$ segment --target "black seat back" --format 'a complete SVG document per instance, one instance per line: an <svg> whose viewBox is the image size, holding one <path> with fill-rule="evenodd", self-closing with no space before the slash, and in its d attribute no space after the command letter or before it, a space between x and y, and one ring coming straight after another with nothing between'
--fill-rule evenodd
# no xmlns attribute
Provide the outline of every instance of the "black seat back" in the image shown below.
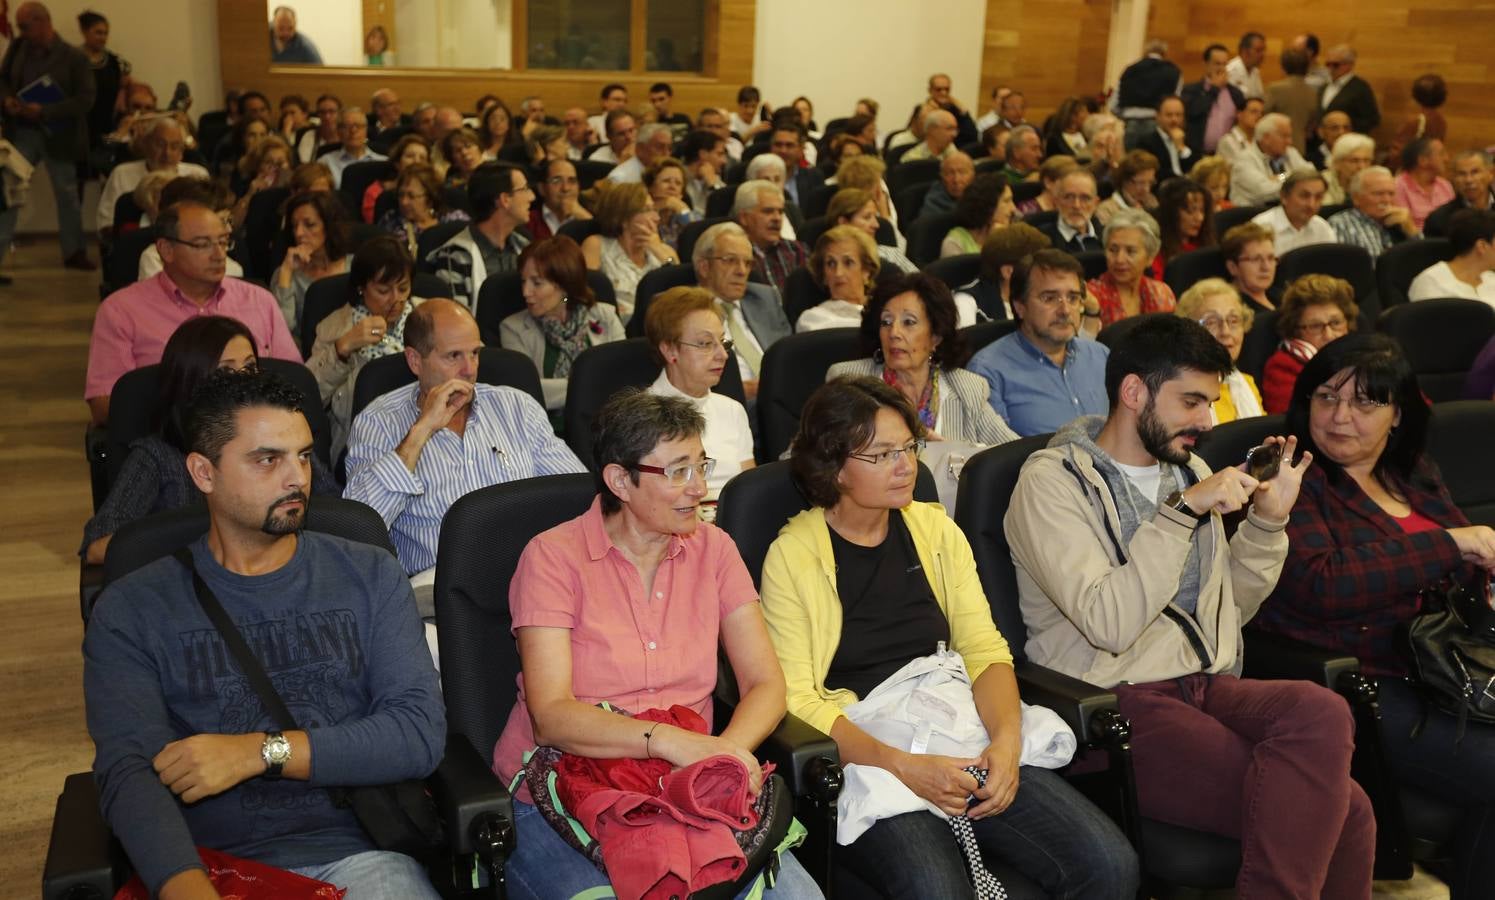
<svg viewBox="0 0 1495 900"><path fill-rule="evenodd" d="M598 160L587 160L574 161L579 183L580 190L588 190L598 181L607 177L614 168L614 164Z"/></svg>
<svg viewBox="0 0 1495 900"><path fill-rule="evenodd" d="M1041 181L1025 181L1012 186L1012 199L1015 204L1021 204L1035 199L1043 193L1044 187Z"/></svg>
<svg viewBox="0 0 1495 900"><path fill-rule="evenodd" d="M800 316L809 309L826 300L829 295L828 291L817 282L806 267L800 266L791 271L785 280L783 299L784 310L791 327L795 327Z"/></svg>
<svg viewBox="0 0 1495 900"><path fill-rule="evenodd" d="M521 352L494 346L485 346L480 353L477 382L490 385L512 387L531 395L543 408L544 400L539 374L532 360ZM416 377L410 370L404 353L387 355L367 363L359 372L355 381L351 413L353 419L374 400L386 393L415 381Z"/></svg>
<svg viewBox="0 0 1495 900"><path fill-rule="evenodd" d="M690 223L683 227L677 239L677 248L680 260L688 260L693 259L693 251L695 243L707 229L722 222L731 221L727 215L720 216L708 216L699 221Z"/></svg>
<svg viewBox="0 0 1495 900"><path fill-rule="evenodd" d="M767 349L762 360L756 410L759 426L757 434L762 461L775 460L789 445L798 428L800 413L806 400L825 380L828 369L836 363L863 357L858 330L851 328L836 328L790 335L777 341Z"/></svg>
<svg viewBox="0 0 1495 900"><path fill-rule="evenodd" d="M807 220L803 228L798 230L797 239L807 247L813 249L820 237L835 224L825 216L821 215Z"/></svg>
<svg viewBox="0 0 1495 900"><path fill-rule="evenodd" d="M497 273L488 276L480 287L477 296L477 308L474 314L484 341L491 346L498 346L500 342L500 325L505 318L526 308L522 292L522 278L519 272ZM587 270L586 275L588 285L597 301L615 305L616 301L614 287L604 274L594 270Z"/></svg>
<svg viewBox="0 0 1495 900"><path fill-rule="evenodd" d="M1462 299L1439 299L1402 304L1387 311L1377 323L1378 329L1394 338L1401 346L1422 389L1433 402L1462 398L1464 381L1477 356L1495 333L1495 309L1481 301Z"/></svg>
<svg viewBox="0 0 1495 900"><path fill-rule="evenodd" d="M1059 213L1058 210L1040 210L1027 214L1021 221L1035 228L1042 229L1055 225L1058 220Z"/></svg>
<svg viewBox="0 0 1495 900"><path fill-rule="evenodd" d="M889 194L895 197L906 186L914 184L930 184L938 179L942 161L934 159L920 159L908 161L902 161L886 170L885 180Z"/></svg>
<svg viewBox="0 0 1495 900"><path fill-rule="evenodd" d="M374 181L395 179L396 174L394 162L387 160L364 160L350 165L343 170L339 184L338 193L348 209L354 211L355 221L362 221L361 213L363 197L368 188Z"/></svg>
<svg viewBox="0 0 1495 900"><path fill-rule="evenodd" d="M1373 328L1380 312L1380 305L1377 295L1374 263L1369 253L1363 247L1334 243L1323 243L1300 247L1283 254L1278 262L1277 281L1285 286L1305 274L1323 274L1346 280L1352 287L1360 310L1358 327L1363 331Z"/></svg>
<svg viewBox="0 0 1495 900"><path fill-rule="evenodd" d="M1208 464L1212 470L1218 471L1243 464L1249 450L1262 444L1268 436L1287 434L1285 415L1277 414L1239 419L1218 425L1199 441L1195 453Z"/></svg>
<svg viewBox="0 0 1495 900"><path fill-rule="evenodd" d="M510 633L509 585L523 550L534 536L585 513L597 491L591 474L568 474L525 479L484 488L461 497L445 514L439 540L434 594L439 652L442 663L442 683L449 732L464 735L483 759L490 759L516 698L516 678L521 668L517 646Z"/></svg>
<svg viewBox="0 0 1495 900"><path fill-rule="evenodd" d="M258 192L251 199L245 215L244 230L246 249L246 275L268 282L273 266L272 260L274 246L281 229L281 208L290 195L290 188L270 188Z"/></svg>
<svg viewBox="0 0 1495 900"><path fill-rule="evenodd" d="M841 189L839 185L833 184L820 184L810 194L801 208L804 215L812 218L824 215L831 200L837 192Z"/></svg>
<svg viewBox="0 0 1495 900"><path fill-rule="evenodd" d="M1377 286L1382 309L1387 310L1410 301L1408 294L1412 282L1423 270L1454 257L1451 242L1445 238L1426 238L1422 240L1408 240L1387 249L1375 260Z"/></svg>
<svg viewBox="0 0 1495 900"><path fill-rule="evenodd" d="M1237 206L1229 209L1216 211L1214 215L1215 231L1221 239L1230 228L1248 222L1257 215L1267 210L1268 206Z"/></svg>
<svg viewBox="0 0 1495 900"><path fill-rule="evenodd" d="M735 201L736 186L732 185L725 185L708 194L704 216L708 218L727 218Z"/></svg>
<svg viewBox="0 0 1495 900"><path fill-rule="evenodd" d="M571 219L561 225L556 234L569 237L579 245L585 241L589 236L600 234L600 223L595 219Z"/></svg>
<svg viewBox="0 0 1495 900"><path fill-rule="evenodd" d="M468 226L468 222L454 221L439 223L430 227L420 234L417 239L417 248L414 261L416 270L429 273L435 270L426 260L430 253L444 244Z"/></svg>
<svg viewBox="0 0 1495 900"><path fill-rule="evenodd" d="M1276 330L1276 324L1279 314L1278 310L1263 310L1256 307L1253 311L1254 317L1251 328L1247 331L1243 339L1241 352L1237 360L1237 367L1243 372L1250 375L1259 383L1262 378L1265 365L1278 346L1280 338Z"/></svg>
<svg viewBox="0 0 1495 900"><path fill-rule="evenodd" d="M1495 446L1495 400L1461 400L1434 404L1429 430L1427 452L1440 469L1443 480L1455 503L1472 523L1495 527L1495 479L1490 476L1490 449Z"/></svg>
<svg viewBox="0 0 1495 900"><path fill-rule="evenodd" d="M914 220L918 218L927 195L934 185L935 181L919 181L902 186L893 196L893 204L898 216L900 223L903 223L905 231Z"/></svg>
<svg viewBox="0 0 1495 900"><path fill-rule="evenodd" d="M1163 279L1176 296L1180 296L1194 284L1207 278L1216 277L1229 281L1231 277L1226 266L1224 256L1218 246L1202 248L1178 254L1166 263Z"/></svg>
<svg viewBox="0 0 1495 900"><path fill-rule="evenodd" d="M939 258L941 245L946 235L957 224L954 212L927 215L918 217L908 227L907 256L917 265L922 266L932 262Z"/></svg>
<svg viewBox="0 0 1495 900"><path fill-rule="evenodd" d="M975 280L980 275L980 254L963 254L936 260L923 267L923 272L941 280L953 291Z"/></svg>
<svg viewBox="0 0 1495 900"><path fill-rule="evenodd" d="M140 257L157 239L157 231L152 225L115 235L109 255L105 272L104 286L109 293L131 285L138 280Z"/></svg>
<svg viewBox="0 0 1495 900"><path fill-rule="evenodd" d="M691 264L681 264L661 266L648 272L641 278L635 291L635 305L633 313L625 326L626 337L643 337L647 310L652 299L660 293L675 287L697 285L696 271Z"/></svg>
<svg viewBox="0 0 1495 900"><path fill-rule="evenodd" d="M962 328L960 332L964 340L968 351L973 355L991 343L1016 331L1018 327L1018 321L1011 319L985 321Z"/></svg>
<svg viewBox="0 0 1495 900"><path fill-rule="evenodd" d="M1091 250L1071 254L1081 265L1087 280L1099 278L1107 269L1104 250Z"/></svg>
<svg viewBox="0 0 1495 900"><path fill-rule="evenodd" d="M1104 345L1109 349L1113 349L1130 334L1132 330L1142 323L1156 317L1173 315L1170 313L1145 313L1124 318L1103 327L1096 337L1097 341Z"/></svg>

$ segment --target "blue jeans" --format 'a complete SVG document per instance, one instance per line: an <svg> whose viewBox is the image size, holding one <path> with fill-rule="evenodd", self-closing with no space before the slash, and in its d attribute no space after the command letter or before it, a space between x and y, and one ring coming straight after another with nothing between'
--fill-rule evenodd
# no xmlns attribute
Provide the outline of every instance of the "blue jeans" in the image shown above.
<svg viewBox="0 0 1495 900"><path fill-rule="evenodd" d="M1140 877L1137 856L1118 827L1058 774L1042 768L1022 766L1017 796L1004 812L972 822L973 830L984 857L999 859L1041 886L1050 897L1092 900L1129 900L1136 895ZM929 812L915 812L880 820L850 845L836 848L841 862L891 898L974 898L974 893L960 849L948 822Z"/></svg>
<svg viewBox="0 0 1495 900"><path fill-rule="evenodd" d="M1381 678L1379 682L1383 745L1392 774L1398 781L1416 787L1464 810L1455 845L1450 887L1453 900L1486 896L1495 882L1495 725L1468 722L1461 744L1454 751L1458 727L1456 718L1431 706L1426 707L1426 719L1416 740L1411 737L1412 728L1424 717L1424 702L1415 689L1401 679Z"/></svg>
<svg viewBox="0 0 1495 900"><path fill-rule="evenodd" d="M439 896L421 865L411 857L399 853L384 851L366 851L326 864L291 869L295 873L346 889L346 900L439 900Z"/></svg>
<svg viewBox="0 0 1495 900"><path fill-rule="evenodd" d="M84 237L81 219L81 205L79 200L76 161L45 156L45 135L38 128L18 127L7 129L6 137L34 167L41 167L43 160L52 185L56 207L62 256L68 258L84 249ZM0 261L8 250L13 239L20 213L20 207L12 207L0 212Z"/></svg>
<svg viewBox="0 0 1495 900"><path fill-rule="evenodd" d="M507 865L506 874L509 897L513 900L563 900L585 894L587 900L596 900L615 896L605 874L558 836L534 806L515 799L514 803L517 837L517 846ZM816 883L791 854L781 856L781 868L774 887L764 891L767 900L818 900L822 895ZM750 890L751 886L738 895L739 900Z"/></svg>

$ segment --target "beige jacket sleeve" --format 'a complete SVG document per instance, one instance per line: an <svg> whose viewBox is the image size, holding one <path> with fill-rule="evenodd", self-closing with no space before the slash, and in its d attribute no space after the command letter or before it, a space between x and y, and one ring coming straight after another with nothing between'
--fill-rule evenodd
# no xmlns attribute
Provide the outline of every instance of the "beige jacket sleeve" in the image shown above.
<svg viewBox="0 0 1495 900"><path fill-rule="evenodd" d="M323 319L317 326L312 352L306 364L316 378L323 405L331 402L332 395L347 382L353 371L352 360L344 360L339 357L336 348L336 341L350 328L352 320L352 309L345 305Z"/></svg>

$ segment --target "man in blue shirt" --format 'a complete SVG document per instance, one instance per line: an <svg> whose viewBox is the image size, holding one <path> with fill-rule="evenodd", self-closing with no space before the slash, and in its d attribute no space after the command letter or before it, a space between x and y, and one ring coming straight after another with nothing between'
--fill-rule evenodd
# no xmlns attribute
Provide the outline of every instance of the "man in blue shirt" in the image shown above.
<svg viewBox="0 0 1495 900"><path fill-rule="evenodd" d="M1013 311L1019 322L1019 329L987 346L970 360L966 367L987 379L991 387L990 404L1022 436L1053 432L1080 415L1104 415L1109 408L1103 379L1108 351L1104 345L1079 336L1085 301L1084 271L1079 262L1065 252L1049 249L1034 253L1030 263L1017 265L1010 280Z"/></svg>
<svg viewBox="0 0 1495 900"><path fill-rule="evenodd" d="M482 341L476 321L463 305L447 299L432 299L414 309L404 325L405 358L418 381L379 397L355 418L349 438L345 497L367 503L383 516L406 572L413 575L434 567L442 518L452 503L469 492L495 484L542 475L585 472L585 468L566 444L555 436L543 406L521 390L476 383Z"/></svg>
<svg viewBox="0 0 1495 900"><path fill-rule="evenodd" d="M311 474L312 437L300 393L275 375L220 371L206 384L188 411L186 467L207 502L210 530L188 547L195 568L261 662L297 722L288 732L265 709L196 597L190 570L172 556L157 560L107 587L86 632L84 682L88 727L96 746L94 770L104 814L152 897L215 896L196 847L206 847L332 883L356 896L438 897L418 863L406 855L376 850L351 809L334 804L328 788L387 783L430 775L441 759L446 729L438 678L424 642L410 586L395 560L380 548L303 531Z"/></svg>

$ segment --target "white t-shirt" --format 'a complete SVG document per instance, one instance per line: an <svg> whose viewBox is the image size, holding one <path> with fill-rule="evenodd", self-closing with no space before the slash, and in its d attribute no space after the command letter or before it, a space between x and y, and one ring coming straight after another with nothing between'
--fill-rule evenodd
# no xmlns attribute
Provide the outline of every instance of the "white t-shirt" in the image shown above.
<svg viewBox="0 0 1495 900"><path fill-rule="evenodd" d="M1480 285L1475 288L1455 276L1448 262L1439 262L1420 273L1412 282L1409 291L1409 298L1414 301L1430 299L1453 298L1480 300L1495 306L1495 272L1488 271L1482 272Z"/></svg>
<svg viewBox="0 0 1495 900"><path fill-rule="evenodd" d="M1149 502L1156 503L1158 499L1157 495L1161 484L1162 476L1161 464L1155 463L1150 466L1140 467L1128 465L1112 460L1118 468L1140 495L1146 498Z"/></svg>
<svg viewBox="0 0 1495 900"><path fill-rule="evenodd" d="M1264 226L1274 233L1274 248L1279 257L1294 249L1314 244L1338 242L1337 236L1332 227L1321 216L1315 215L1300 229L1293 226L1282 207L1278 205L1252 218L1252 223Z"/></svg>
<svg viewBox="0 0 1495 900"><path fill-rule="evenodd" d="M742 463L753 459L753 440L746 411L743 405L731 397L711 391L703 398L691 397L669 382L666 371L662 371L648 390L653 394L684 399L695 405L705 419L706 427L701 437L706 456L716 461L713 472L707 483L707 500L716 500L726 482L742 471Z"/></svg>
<svg viewBox="0 0 1495 900"><path fill-rule="evenodd" d="M849 327L855 328L860 327L864 307L847 301L833 300L824 301L801 314L795 325L795 332L805 332L832 328Z"/></svg>

